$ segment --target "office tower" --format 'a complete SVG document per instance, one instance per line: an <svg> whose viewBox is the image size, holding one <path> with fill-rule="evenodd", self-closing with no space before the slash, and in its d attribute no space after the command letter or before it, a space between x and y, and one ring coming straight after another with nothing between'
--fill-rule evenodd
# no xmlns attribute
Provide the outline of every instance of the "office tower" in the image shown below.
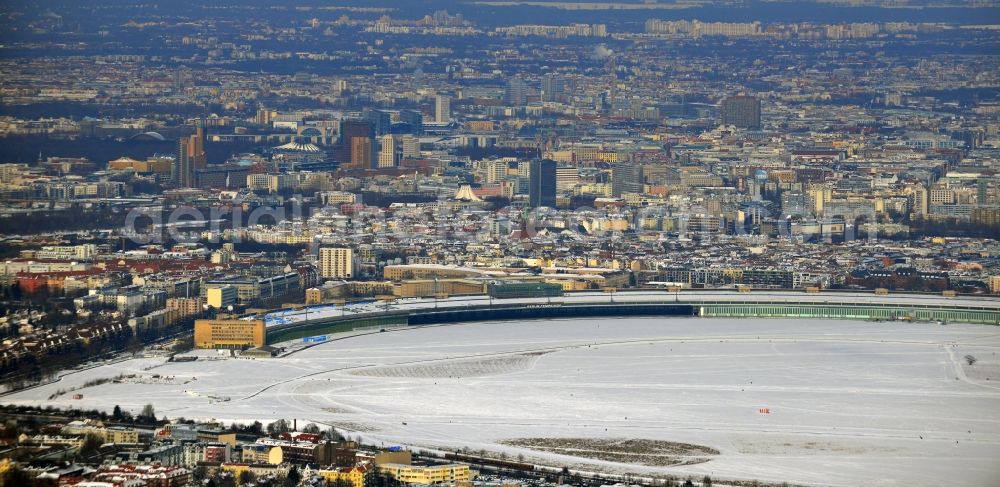
<svg viewBox="0 0 1000 487"><path fill-rule="evenodd" d="M911 188L911 212L914 217L920 219L926 218L929 213L929 192L925 186L917 184Z"/></svg>
<svg viewBox="0 0 1000 487"><path fill-rule="evenodd" d="M350 164L351 168L360 169L369 169L373 167L372 161L373 141L370 137L351 137L351 153Z"/></svg>
<svg viewBox="0 0 1000 487"><path fill-rule="evenodd" d="M490 160L488 161L484 161L482 165L482 178L484 183L491 184L497 184L503 181L507 175L509 164L506 160Z"/></svg>
<svg viewBox="0 0 1000 487"><path fill-rule="evenodd" d="M833 192L833 188L820 184L816 184L809 186L807 193L811 201L811 208L814 215L819 216L823 214L827 203L828 203L832 200Z"/></svg>
<svg viewBox="0 0 1000 487"><path fill-rule="evenodd" d="M195 186L194 176L195 170L204 169L207 164L207 159L204 147L204 128L200 123L195 132L196 133L186 138L181 137L178 141L178 149L177 154L172 171L172 179L176 186L182 188L189 188Z"/></svg>
<svg viewBox="0 0 1000 487"><path fill-rule="evenodd" d="M419 138L413 135L404 135L401 137L402 155L403 158L418 158L420 155L420 145Z"/></svg>
<svg viewBox="0 0 1000 487"><path fill-rule="evenodd" d="M384 168L395 167L398 165L399 157L399 153L401 148L398 140L396 136L387 133L380 138L380 149L378 159L378 168Z"/></svg>
<svg viewBox="0 0 1000 487"><path fill-rule="evenodd" d="M528 89L527 84L522 80L518 78L511 78L506 86L504 99L507 104L513 106L518 106L525 105L527 101Z"/></svg>
<svg viewBox="0 0 1000 487"><path fill-rule="evenodd" d="M340 162L342 167L346 166L350 166L353 159L353 139L359 137L370 139L374 136L372 126L370 122L366 120L342 120L340 126L340 140L338 149L335 151L336 159Z"/></svg>
<svg viewBox="0 0 1000 487"><path fill-rule="evenodd" d="M437 95L435 98L435 123L449 123L451 119L451 112L450 103L451 101L449 97L442 95Z"/></svg>
<svg viewBox="0 0 1000 487"><path fill-rule="evenodd" d="M550 207L554 208L556 205L556 162L552 160L542 159L537 159L530 162L529 179L529 205L532 207Z"/></svg>
<svg viewBox="0 0 1000 487"><path fill-rule="evenodd" d="M326 247L319 250L319 259L320 275L322 278L333 279L352 278L354 276L353 255L353 250L349 248L338 248Z"/></svg>
<svg viewBox="0 0 1000 487"><path fill-rule="evenodd" d="M188 188L193 186L193 171L192 162L188 155L188 138L180 138L178 141L178 146L177 155L172 170L172 179L175 185L180 188Z"/></svg>
<svg viewBox="0 0 1000 487"><path fill-rule="evenodd" d="M350 140L355 137L366 137L370 138L374 136L372 125L368 120L343 120L340 125L340 131L341 141L350 144Z"/></svg>
<svg viewBox="0 0 1000 487"><path fill-rule="evenodd" d="M194 169L204 169L207 164L207 156L204 147L205 134L203 122L199 122L196 133L190 137L189 145L189 153L192 158Z"/></svg>
<svg viewBox="0 0 1000 487"><path fill-rule="evenodd" d="M270 125L273 119L277 113L261 105L259 106L254 119L255 123L262 125Z"/></svg>
<svg viewBox="0 0 1000 487"><path fill-rule="evenodd" d="M559 191L572 191L579 182L579 168L568 166L561 166L556 169L557 189Z"/></svg>
<svg viewBox="0 0 1000 487"><path fill-rule="evenodd" d="M984 178L977 178L977 204L981 206L988 204L988 180Z"/></svg>
<svg viewBox="0 0 1000 487"><path fill-rule="evenodd" d="M517 172L517 176L526 180L530 177L530 173L532 165L532 161L520 161L516 163L515 168Z"/></svg>
<svg viewBox="0 0 1000 487"><path fill-rule="evenodd" d="M399 119L400 123L405 124L410 127L406 130L410 133L415 134L421 134L423 130L423 115L420 111L412 110L401 110L399 113Z"/></svg>
<svg viewBox="0 0 1000 487"><path fill-rule="evenodd" d="M785 191L781 193L781 213L782 217L793 216L803 216L812 214L812 206L808 195L801 192L793 191Z"/></svg>
<svg viewBox="0 0 1000 487"><path fill-rule="evenodd" d="M759 99L755 97L739 95L727 98L723 100L720 106L721 117L723 125L732 125L738 128L751 129L761 129L761 103Z"/></svg>
<svg viewBox="0 0 1000 487"><path fill-rule="evenodd" d="M371 125L374 133L374 136L379 137L390 132L392 123L390 114L387 112L379 110L370 110L367 114L367 119Z"/></svg>
<svg viewBox="0 0 1000 487"><path fill-rule="evenodd" d="M948 205L955 204L957 201L956 194L953 188L947 183L938 182L929 189L929 204L934 206L941 205Z"/></svg>
<svg viewBox="0 0 1000 487"><path fill-rule="evenodd" d="M547 74L542 78L541 87L541 95L543 101L561 101L565 93L565 80L560 76L552 74Z"/></svg>
<svg viewBox="0 0 1000 487"><path fill-rule="evenodd" d="M174 89L179 92L179 91L183 90L184 84L184 77L183 68L174 71L174 75L173 84Z"/></svg>
<svg viewBox="0 0 1000 487"><path fill-rule="evenodd" d="M642 193L643 187L642 167L631 163L618 163L613 166L612 171L612 196L619 197L626 193Z"/></svg>

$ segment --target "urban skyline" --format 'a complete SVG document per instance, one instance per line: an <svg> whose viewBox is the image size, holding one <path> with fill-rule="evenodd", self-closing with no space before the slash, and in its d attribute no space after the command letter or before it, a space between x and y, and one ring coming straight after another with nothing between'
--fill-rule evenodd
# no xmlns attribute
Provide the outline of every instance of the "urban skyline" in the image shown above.
<svg viewBox="0 0 1000 487"><path fill-rule="evenodd" d="M15 1L0 4L0 411L0 485L167 486L482 487L788 485L988 485L1000 478L996 421L1000 301L1000 4L987 1L555 1L290 2Z"/></svg>

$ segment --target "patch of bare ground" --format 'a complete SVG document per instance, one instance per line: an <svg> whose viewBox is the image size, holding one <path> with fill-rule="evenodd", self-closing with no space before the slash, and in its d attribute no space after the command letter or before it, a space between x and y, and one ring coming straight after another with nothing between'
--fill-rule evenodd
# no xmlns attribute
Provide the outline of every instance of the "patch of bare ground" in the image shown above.
<svg viewBox="0 0 1000 487"><path fill-rule="evenodd" d="M335 428L353 432L366 433L372 433L380 431L380 429L370 424L354 422L331 422L330 424Z"/></svg>
<svg viewBox="0 0 1000 487"><path fill-rule="evenodd" d="M721 452L709 447L685 443L645 439L601 438L520 438L503 441L505 445L588 459L657 467L662 466L692 465L709 461Z"/></svg>
<svg viewBox="0 0 1000 487"><path fill-rule="evenodd" d="M496 356L437 361L425 363L382 366L373 367L351 371L350 374L356 376L404 378L454 378L479 377L508 374L530 369L538 358L548 352L530 352L524 353Z"/></svg>
<svg viewBox="0 0 1000 487"><path fill-rule="evenodd" d="M776 441L772 442L747 439L748 440L735 440L734 443L741 454L804 455L822 455L832 453L858 455L872 453L898 452L899 448L881 447L875 447L863 444L854 444L844 441L839 442L821 441Z"/></svg>
<svg viewBox="0 0 1000 487"><path fill-rule="evenodd" d="M331 407L322 407L321 409L325 412L336 414L351 414L355 413L355 411L341 407L333 406Z"/></svg>
<svg viewBox="0 0 1000 487"><path fill-rule="evenodd" d="M688 476L635 471L632 465L595 464L582 462L562 463L555 464L551 457L530 454L513 457L504 453L484 449L476 450L465 448L455 452L474 457L508 461L545 466L551 469L567 468L572 472L584 472L582 478L593 478L593 476L608 476L605 480L609 483L615 482L616 476L627 476L633 485L649 487L680 487ZM713 485L720 487L808 487L800 484L791 484L787 482L767 482L749 479L727 478L713 478ZM451 447L427 444L422 447L440 451L452 451ZM676 445L687 445L682 443L672 443ZM696 445L689 445L700 448L706 448ZM467 463L477 464L474 460Z"/></svg>

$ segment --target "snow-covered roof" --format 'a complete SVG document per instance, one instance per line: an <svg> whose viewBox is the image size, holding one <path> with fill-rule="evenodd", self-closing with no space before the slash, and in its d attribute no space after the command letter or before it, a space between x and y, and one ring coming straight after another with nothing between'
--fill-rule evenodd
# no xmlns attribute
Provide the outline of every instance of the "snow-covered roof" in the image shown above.
<svg viewBox="0 0 1000 487"><path fill-rule="evenodd" d="M313 153L320 152L320 148L314 144L308 143L301 143L293 141L274 148L274 150L286 151L309 152Z"/></svg>

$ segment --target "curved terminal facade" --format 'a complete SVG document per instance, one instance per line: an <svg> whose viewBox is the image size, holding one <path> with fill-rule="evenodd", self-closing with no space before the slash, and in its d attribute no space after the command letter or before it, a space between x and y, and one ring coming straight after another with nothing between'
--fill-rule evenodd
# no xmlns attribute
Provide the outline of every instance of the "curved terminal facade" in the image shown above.
<svg viewBox="0 0 1000 487"><path fill-rule="evenodd" d="M819 293L784 291L694 291L634 290L636 291L574 293L559 296L498 299L487 296L458 297L434 299L402 299L362 302L340 306L327 305L274 312L265 316L268 344L308 336L364 328L375 328L387 326L422 325L470 321L582 317L589 316L678 316L746 318L814 318L893 321L959 322L1000 325L1000 300L988 297L952 297L924 294L882 294L826 291Z"/></svg>

